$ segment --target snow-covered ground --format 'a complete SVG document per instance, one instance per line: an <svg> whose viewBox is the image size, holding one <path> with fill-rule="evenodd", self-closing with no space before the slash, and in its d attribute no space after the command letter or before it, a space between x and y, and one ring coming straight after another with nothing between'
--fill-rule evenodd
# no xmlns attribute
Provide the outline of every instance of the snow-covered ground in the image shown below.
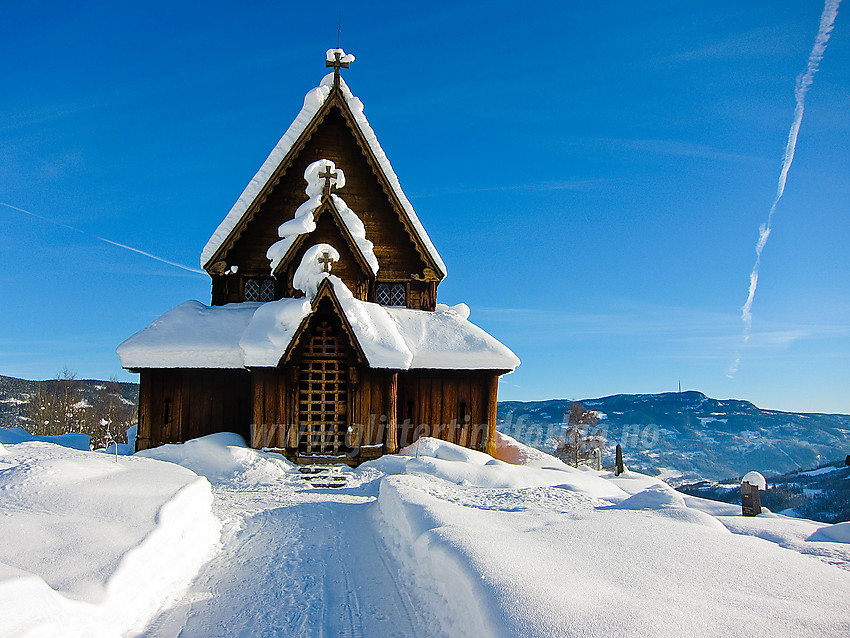
<svg viewBox="0 0 850 638"><path fill-rule="evenodd" d="M75 450L41 440L0 446L0 614L0 636L115 636L142 631L153 614L185 588L200 567L216 552L221 522L210 512L213 496L209 481L182 467L145 458L111 456L103 453Z"/></svg>
<svg viewBox="0 0 850 638"><path fill-rule="evenodd" d="M833 526L769 514L743 519L739 507L683 496L656 479L632 473L621 476L567 467L556 459L504 438L498 459L431 439L354 469L338 468L311 481L281 457L248 449L235 435L221 434L128 457L72 450L39 441L0 446L0 635L295 636L837 636L850 634L850 536L847 523Z"/></svg>

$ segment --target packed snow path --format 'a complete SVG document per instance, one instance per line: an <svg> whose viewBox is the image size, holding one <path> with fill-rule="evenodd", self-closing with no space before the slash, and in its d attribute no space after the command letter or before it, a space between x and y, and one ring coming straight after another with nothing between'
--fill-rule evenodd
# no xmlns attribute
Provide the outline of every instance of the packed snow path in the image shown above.
<svg viewBox="0 0 850 638"><path fill-rule="evenodd" d="M251 492L236 486L218 485L214 488L216 513L226 522L222 551L203 569L183 599L153 622L147 630L147 636L250 636L269 635L292 636L432 636L425 606L398 582L397 567L373 526L378 486L378 476L358 477L350 488L315 488L296 474L288 474L276 485L264 485Z"/></svg>

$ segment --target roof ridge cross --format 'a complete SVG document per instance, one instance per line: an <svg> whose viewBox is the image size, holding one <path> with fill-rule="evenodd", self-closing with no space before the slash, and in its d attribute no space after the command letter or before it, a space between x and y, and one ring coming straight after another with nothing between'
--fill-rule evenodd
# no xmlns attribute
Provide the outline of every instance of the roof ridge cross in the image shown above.
<svg viewBox="0 0 850 638"><path fill-rule="evenodd" d="M334 55L334 60L326 59L326 68L333 67L334 69L334 87L338 89L340 81L340 68L349 68L350 62L341 60L343 50L337 49L333 51Z"/></svg>

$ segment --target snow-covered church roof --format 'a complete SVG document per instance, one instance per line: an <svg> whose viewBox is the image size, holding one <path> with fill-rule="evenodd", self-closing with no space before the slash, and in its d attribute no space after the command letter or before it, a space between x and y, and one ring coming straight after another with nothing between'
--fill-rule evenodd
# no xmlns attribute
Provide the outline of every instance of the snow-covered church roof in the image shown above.
<svg viewBox="0 0 850 638"><path fill-rule="evenodd" d="M267 303L238 303L209 307L197 301L187 301L169 311L121 344L117 350L123 367L129 369L158 368L234 368L275 367L287 350L303 319L313 311L307 298L293 299L287 298ZM341 306L370 367L400 370L419 369L514 370L520 362L513 352L482 329L466 320L464 307L438 306L435 312L387 307L358 300L345 294L344 284L334 276L329 276Z"/></svg>
<svg viewBox="0 0 850 638"><path fill-rule="evenodd" d="M246 214L285 158L330 96L334 85L334 73L330 73L323 78L321 85L308 92L304 99L304 105L300 112L214 233L203 250L200 261L202 267L206 267ZM362 102L352 94L345 81L338 77L340 91L352 115L355 124L363 135L383 174L424 247L444 277L447 273L446 267L402 189L398 179L374 132L364 114Z"/></svg>
<svg viewBox="0 0 850 638"><path fill-rule="evenodd" d="M236 368L277 367L308 316L316 310L315 301L325 294L331 295L370 367L385 369L513 370L521 363L514 353L488 333L468 321L469 309L463 303L453 307L439 304L434 312L385 306L356 299L343 281L326 269L326 260L335 261L340 255L330 244L317 244L306 251L293 278L293 285L306 294L301 298L287 298L265 303L238 303L210 307L195 301L186 301L119 345L118 352L123 368Z"/></svg>

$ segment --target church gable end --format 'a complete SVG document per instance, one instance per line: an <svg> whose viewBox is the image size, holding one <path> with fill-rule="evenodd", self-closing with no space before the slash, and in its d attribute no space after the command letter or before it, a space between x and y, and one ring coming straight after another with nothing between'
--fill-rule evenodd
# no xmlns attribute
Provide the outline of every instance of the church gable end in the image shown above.
<svg viewBox="0 0 850 638"><path fill-rule="evenodd" d="M308 246L321 242L332 244L344 253L337 272L361 300L379 301L386 286L404 293L403 306L433 311L436 300L436 288L445 266L432 255L433 248L416 220L411 219L372 147L368 138L348 104L341 88L335 86L290 150L283 157L261 192L216 251L206 266L213 280L213 305L245 301L246 284L251 280L262 281L272 275L267 250L280 240L279 227L292 218L309 197L305 192L305 173L316 161L327 160L345 174L345 186L332 190L359 219L378 265L377 273L362 272L364 259L348 237L341 237L348 246L343 247L338 236L349 234L337 214L332 230L330 218L323 208L315 211L316 228L297 240L299 245ZM292 295L291 275L303 252L291 247L283 263L275 264L275 298Z"/></svg>

